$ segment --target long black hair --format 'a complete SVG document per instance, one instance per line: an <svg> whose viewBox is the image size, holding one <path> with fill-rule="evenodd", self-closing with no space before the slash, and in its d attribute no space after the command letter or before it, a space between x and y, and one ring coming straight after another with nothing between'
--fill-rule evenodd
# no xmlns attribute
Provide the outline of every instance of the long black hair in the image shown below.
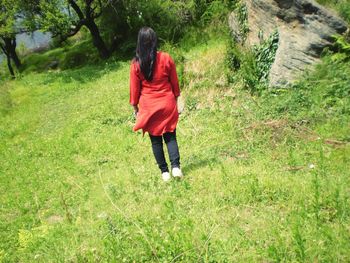
<svg viewBox="0 0 350 263"><path fill-rule="evenodd" d="M136 55L135 59L139 64L142 72L147 81L151 81L153 77L153 70L156 59L157 53L157 36L155 32L152 28L148 27L142 27L138 34L137 46L136 51Z"/></svg>

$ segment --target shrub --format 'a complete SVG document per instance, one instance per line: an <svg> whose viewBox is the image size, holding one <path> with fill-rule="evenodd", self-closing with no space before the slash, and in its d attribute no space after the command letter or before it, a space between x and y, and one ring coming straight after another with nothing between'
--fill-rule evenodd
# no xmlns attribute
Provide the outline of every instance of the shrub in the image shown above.
<svg viewBox="0 0 350 263"><path fill-rule="evenodd" d="M237 80L241 79L245 88L249 89L252 92L259 92L268 86L268 78L271 67L274 61L277 49L278 49L279 37L278 31L276 30L264 41L259 45L254 46L252 49L248 49L237 43L231 37L226 58L228 62L229 71L228 75L228 81L232 83Z"/></svg>
<svg viewBox="0 0 350 263"><path fill-rule="evenodd" d="M99 57L97 53L96 49L94 49L91 43L91 41L87 40L74 45L70 50L66 52L61 62L60 63L60 67L61 69L65 69L72 68L88 64L94 63L99 61Z"/></svg>

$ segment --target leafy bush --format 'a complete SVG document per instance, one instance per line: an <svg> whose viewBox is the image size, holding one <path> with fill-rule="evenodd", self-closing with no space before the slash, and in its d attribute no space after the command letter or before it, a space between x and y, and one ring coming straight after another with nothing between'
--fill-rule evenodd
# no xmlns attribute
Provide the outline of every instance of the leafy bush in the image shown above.
<svg viewBox="0 0 350 263"><path fill-rule="evenodd" d="M207 25L213 23L219 23L223 21L227 21L227 17L228 11L233 9L237 1L233 0L225 1L215 0L213 1L207 1L210 3L207 3L206 8L202 8L203 12L200 18L200 23L203 25Z"/></svg>
<svg viewBox="0 0 350 263"><path fill-rule="evenodd" d="M247 35L249 31L248 18L248 12L247 8L245 4L240 3L237 5L236 14L237 12L238 21L240 25L240 34L242 35L243 41L243 43L246 39Z"/></svg>
<svg viewBox="0 0 350 263"><path fill-rule="evenodd" d="M53 50L43 53L33 53L26 56L23 60L23 65L21 69L22 73L37 72L41 72L46 70L49 64L53 61L59 61L63 53L63 49L62 48L58 48L58 49Z"/></svg>
<svg viewBox="0 0 350 263"><path fill-rule="evenodd" d="M86 41L78 44L74 46L69 50L66 52L60 64L60 68L63 69L73 68L75 67L93 63L99 61L98 55L94 48L92 46L90 41Z"/></svg>
<svg viewBox="0 0 350 263"><path fill-rule="evenodd" d="M128 16L130 15L124 4L125 1L112 0L105 7L102 14L100 19L99 19L98 23L101 33L107 44L111 49L113 51L118 47L125 42L127 42L130 36L134 36L135 32L130 29Z"/></svg>
<svg viewBox="0 0 350 263"><path fill-rule="evenodd" d="M279 40L279 34L277 30L275 30L270 36L269 38L264 41L261 45L258 45L254 47L254 52L256 60L258 73L258 79L264 82L267 82L269 73L272 65L275 59L275 56L278 48Z"/></svg>
<svg viewBox="0 0 350 263"><path fill-rule="evenodd" d="M191 27L195 25L203 28L209 24L221 23L227 20L228 10L229 12L238 0L203 0L167 1L161 0L139 1L134 0L130 1L122 1L112 0L101 17L100 26L102 32L110 42L114 39L117 44L125 47L124 42L130 43L136 40L138 30L143 26L150 26L156 31L161 42L178 42Z"/></svg>
<svg viewBox="0 0 350 263"><path fill-rule="evenodd" d="M331 57L335 60L349 60L350 58L350 34L349 36L343 35L336 35L332 37L334 38L335 42L333 46L334 51L337 52Z"/></svg>
<svg viewBox="0 0 350 263"><path fill-rule="evenodd" d="M237 43L236 44L232 37L229 44L227 56L228 66L230 70L227 75L229 83L240 79L243 83L244 87L254 92L259 92L268 85L268 78L271 67L274 61L279 41L279 32L276 30L264 41L260 45L256 45L251 49L246 48Z"/></svg>
<svg viewBox="0 0 350 263"><path fill-rule="evenodd" d="M104 13L100 23L101 28L106 28L106 30L102 33L108 35L108 39L117 39L118 45L129 39L136 40L138 30L143 26L151 26L156 32L161 40L165 40L176 41L180 37L185 26L191 22L193 8L192 1L164 1L160 0L142 1L138 1L134 0L130 1L118 1L110 1L110 6L108 6L106 12Z"/></svg>

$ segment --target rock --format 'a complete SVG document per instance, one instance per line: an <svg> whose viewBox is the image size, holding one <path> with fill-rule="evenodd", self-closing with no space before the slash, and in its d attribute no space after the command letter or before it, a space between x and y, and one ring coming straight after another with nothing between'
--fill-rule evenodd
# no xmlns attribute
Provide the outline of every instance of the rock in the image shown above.
<svg viewBox="0 0 350 263"><path fill-rule="evenodd" d="M322 51L325 47L332 45L332 35L344 33L347 29L347 24L334 13L321 6L312 0L245 0L247 6L249 31L244 45L249 46L261 43L259 37L262 31L265 40L276 28L279 32L279 45L274 62L271 68L269 76L269 81L271 86L283 86L293 83L304 70L310 65L319 62ZM242 39L236 14L232 13L228 22L236 40Z"/></svg>
<svg viewBox="0 0 350 263"><path fill-rule="evenodd" d="M239 21L237 17L233 12L229 17L229 26L231 30L234 41L238 43L242 43L244 38L243 37L241 33L241 28Z"/></svg>

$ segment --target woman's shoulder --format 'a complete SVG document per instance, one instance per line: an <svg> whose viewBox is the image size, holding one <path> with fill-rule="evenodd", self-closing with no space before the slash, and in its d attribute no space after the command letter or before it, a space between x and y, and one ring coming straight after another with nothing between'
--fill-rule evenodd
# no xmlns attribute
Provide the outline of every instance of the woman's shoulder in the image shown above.
<svg viewBox="0 0 350 263"><path fill-rule="evenodd" d="M170 65L174 64L174 62L170 54L166 52L163 51L159 51L160 59L158 59L167 65L168 66L172 66Z"/></svg>
<svg viewBox="0 0 350 263"><path fill-rule="evenodd" d="M133 72L139 73L140 69L139 68L139 64L137 60L135 59L137 58L133 58L130 63L130 70L135 71Z"/></svg>
<svg viewBox="0 0 350 263"><path fill-rule="evenodd" d="M166 60L171 59L171 57L167 52L163 51L159 51L157 52L161 59Z"/></svg>
<svg viewBox="0 0 350 263"><path fill-rule="evenodd" d="M136 67L140 66L139 65L139 63L137 59L137 58L134 57L130 62L130 65Z"/></svg>

